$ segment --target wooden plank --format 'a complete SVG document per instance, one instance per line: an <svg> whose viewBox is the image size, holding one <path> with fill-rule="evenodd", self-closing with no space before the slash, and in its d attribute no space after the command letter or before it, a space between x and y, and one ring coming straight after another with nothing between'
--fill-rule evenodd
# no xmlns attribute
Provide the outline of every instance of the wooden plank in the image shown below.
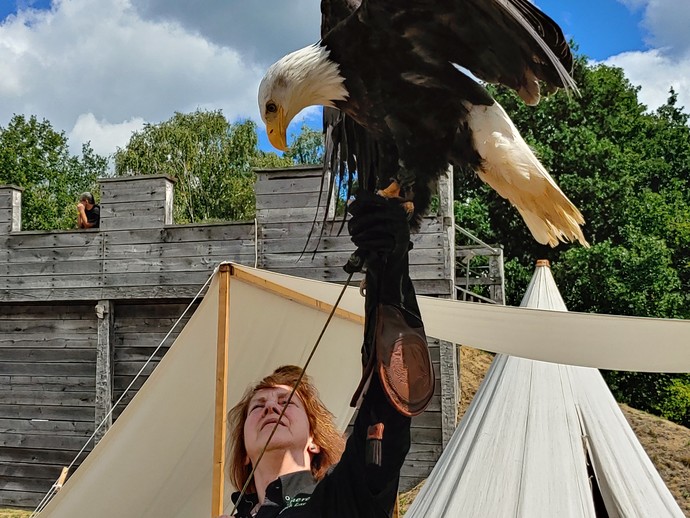
<svg viewBox="0 0 690 518"><path fill-rule="evenodd" d="M191 257L198 260L210 256L224 256L231 257L235 255L248 255L255 256L254 243L246 241L224 242L220 241L204 241L161 243L117 244L105 244L105 262L117 259L151 259L173 257Z"/></svg>
<svg viewBox="0 0 690 518"><path fill-rule="evenodd" d="M159 228L162 227L166 224L164 214L152 214L145 216L124 216L102 217L101 220L101 227L110 231L117 229Z"/></svg>
<svg viewBox="0 0 690 518"><path fill-rule="evenodd" d="M56 246L44 248L28 247L14 248L9 250L7 261L12 262L26 263L40 261L65 261L97 259L102 258L102 246L100 242L93 246L82 245L74 247Z"/></svg>
<svg viewBox="0 0 690 518"><path fill-rule="evenodd" d="M436 462L428 461L414 461L406 461L401 470L401 477L407 477L416 478L420 481L428 476L431 472Z"/></svg>
<svg viewBox="0 0 690 518"><path fill-rule="evenodd" d="M20 278L29 275L54 276L76 274L99 274L102 270L102 259L98 258L94 259L76 259L71 258L61 261L40 261L36 260L24 262L8 262L0 266L0 275L10 277Z"/></svg>
<svg viewBox="0 0 690 518"><path fill-rule="evenodd" d="M99 231L88 231L80 230L78 231L29 232L24 232L12 234L6 237L6 245L10 250L21 249L83 248L89 248L99 246L104 236Z"/></svg>
<svg viewBox="0 0 690 518"><path fill-rule="evenodd" d="M33 480L38 480L49 481L48 488L57 480L61 473L62 467L55 465L51 465L31 463L10 463L0 462L0 477L20 479L23 478L29 478ZM28 485L22 489L29 489Z"/></svg>
<svg viewBox="0 0 690 518"><path fill-rule="evenodd" d="M441 424L441 411L431 411L427 410L421 414L412 418L412 427L419 428L440 428Z"/></svg>
<svg viewBox="0 0 690 518"><path fill-rule="evenodd" d="M72 391L68 392L58 391L48 391L44 392L23 390L13 388L9 389L0 389L0 401L5 405L22 405L45 406L85 406L94 407L95 393L93 390L83 391Z"/></svg>
<svg viewBox="0 0 690 518"><path fill-rule="evenodd" d="M262 238L261 243L263 250L272 254L288 253L291 252L300 254L307 244L306 235L305 236L289 237ZM315 252L318 253L338 251L347 251L351 253L356 248L348 236L323 236L319 242L317 236L313 234L306 249L311 253ZM443 251L442 246L444 242L444 236L441 234L419 234L412 236L411 240L415 246L409 255L413 256L419 253L427 253L434 252L440 255Z"/></svg>
<svg viewBox="0 0 690 518"><path fill-rule="evenodd" d="M186 299L195 297L204 282L188 284L182 278L179 285L167 286L155 285L111 286L90 290L66 288L37 288L7 289L0 287L0 302L10 302L14 303L27 302L63 301L72 299L77 296L96 301L102 298L119 300L126 299L141 299L150 300L173 299ZM447 279L440 278L438 279L415 279L414 284L418 295L450 295L453 291ZM253 257L249 260L231 258L237 263L253 266ZM343 283L345 278L332 277L333 282ZM323 279L319 276L313 276L309 278ZM283 273L288 273L292 270L286 269Z"/></svg>
<svg viewBox="0 0 690 518"><path fill-rule="evenodd" d="M256 207L257 211L262 210L297 208L311 208L315 210L317 206L318 197L318 193L314 192L296 193L287 193L283 192L275 194L265 194L256 198ZM324 195L321 200L321 206L325 207L327 197Z"/></svg>
<svg viewBox="0 0 690 518"><path fill-rule="evenodd" d="M96 350L83 348L77 349L66 348L50 349L42 347L38 349L2 347L2 362L39 363L61 363L90 362L92 363L96 361Z"/></svg>
<svg viewBox="0 0 690 518"><path fill-rule="evenodd" d="M291 207L293 208L277 209L257 209L257 218L262 221L267 223L288 220L304 222L312 222L316 216L317 219L323 219L324 209L320 207L318 210L314 207L303 208L299 207Z"/></svg>
<svg viewBox="0 0 690 518"><path fill-rule="evenodd" d="M122 362L145 361L153 354L156 349L155 347L117 347L114 354L115 362ZM155 353L153 361L157 362L161 360L169 348L170 347L162 347ZM161 335L160 339L162 340L165 335Z"/></svg>
<svg viewBox="0 0 690 518"><path fill-rule="evenodd" d="M50 488L52 484L49 484L44 491L38 492L12 491L0 489L0 502L2 502L3 506L30 509L34 509L40 502L45 494Z"/></svg>
<svg viewBox="0 0 690 518"><path fill-rule="evenodd" d="M61 320L88 319L94 319L93 310L93 305L89 304L64 304L59 306L42 304L28 305L20 305L0 304L0 318L10 318L16 320L55 319Z"/></svg>
<svg viewBox="0 0 690 518"><path fill-rule="evenodd" d="M440 444L422 444L412 443L407 458L411 460L424 460L426 459L436 461L445 448Z"/></svg>
<svg viewBox="0 0 690 518"><path fill-rule="evenodd" d="M125 376L136 375L144 366L145 361L132 361L122 362L115 362L115 372L116 376ZM151 374L157 365L157 362L152 362L147 365L142 374L147 376Z"/></svg>
<svg viewBox="0 0 690 518"><path fill-rule="evenodd" d="M171 302L162 303L153 301L129 303L124 301L117 304L116 309L117 318L115 324L116 330L123 321L146 319L159 319L167 320L171 322L179 316L187 308L188 304ZM187 315L191 315L200 302L197 302L190 310Z"/></svg>
<svg viewBox="0 0 690 518"><path fill-rule="evenodd" d="M65 466L69 465L75 458L75 451L51 450L36 448L26 448L0 447L0 462L4 463L27 462L44 464L48 465ZM85 451L78 457L76 465L79 465L86 457L91 448L87 447Z"/></svg>
<svg viewBox="0 0 690 518"><path fill-rule="evenodd" d="M321 175L310 175L305 177L283 178L275 178L275 179L258 176L255 185L255 193L257 196L257 200L264 195L279 194L291 196L298 193L313 193L315 201L319 191L327 189L327 184L322 186Z"/></svg>
<svg viewBox="0 0 690 518"><path fill-rule="evenodd" d="M348 276L341 267L334 265L333 267L327 268L295 268L281 267L269 268L274 272L331 282L344 282ZM428 280L440 280L444 278L443 267L434 265L419 265L421 266L410 271L413 282L419 279Z"/></svg>
<svg viewBox="0 0 690 518"><path fill-rule="evenodd" d="M10 386L14 389L19 390L52 391L60 391L64 392L81 391L86 388L94 388L94 381L95 371L89 376L84 377L70 376L43 376L21 375L4 375L0 376L0 386Z"/></svg>
<svg viewBox="0 0 690 518"><path fill-rule="evenodd" d="M146 189L139 189L135 188L127 189L117 188L119 189L110 189L101 192L102 199L105 199L105 202L101 203L102 210L116 203L128 202L130 203L143 202L145 203L150 202L165 201L166 197L165 189L150 188Z"/></svg>
<svg viewBox="0 0 690 518"><path fill-rule="evenodd" d="M101 207L101 218L146 218L155 219L164 215L165 205L165 200L152 200L146 203L140 202L132 202L110 203Z"/></svg>
<svg viewBox="0 0 690 518"><path fill-rule="evenodd" d="M113 274L107 273L103 275L102 284L104 288L124 286L142 287L151 285L156 286L170 286L178 283L183 284L197 284L199 287L203 285L210 275L212 271L210 268L199 271L172 271L156 273L131 273Z"/></svg>
<svg viewBox="0 0 690 518"><path fill-rule="evenodd" d="M95 362L73 363L38 363L28 364L22 363L0 362L0 375L30 375L35 376L39 375L68 376L79 376L83 377L95 374Z"/></svg>
<svg viewBox="0 0 690 518"><path fill-rule="evenodd" d="M265 269L272 270L276 268L309 268L342 267L348 260L350 256L355 249L352 247L343 251L339 251L321 252L315 255L311 254L304 254L300 259L299 254L289 253L266 253L262 255L262 264ZM431 250L416 250L416 253L409 255L410 266L429 265L436 267L443 258L443 251L439 249Z"/></svg>
<svg viewBox="0 0 690 518"><path fill-rule="evenodd" d="M169 243L219 241L254 240L255 231L253 223L224 223L222 224L204 224L177 226L169 226L159 229L134 229L112 230L105 233L105 242L113 245L120 244L146 244L163 242Z"/></svg>
<svg viewBox="0 0 690 518"><path fill-rule="evenodd" d="M58 337L42 334L26 333L22 332L9 335L0 335L0 349L11 348L30 348L63 349L91 348L95 347L96 337L90 334L78 335L73 335L72 337L56 336ZM0 353L1 358L4 353Z"/></svg>
<svg viewBox="0 0 690 518"><path fill-rule="evenodd" d="M21 419L0 419L0 433L28 433L36 435L44 434L59 435L72 435L85 437L89 437L94 429L93 423L49 420Z"/></svg>
<svg viewBox="0 0 690 518"><path fill-rule="evenodd" d="M93 423L94 410L93 406L62 406L40 405L8 405L0 404L0 418L9 419L40 419L57 420L76 421Z"/></svg>
<svg viewBox="0 0 690 518"><path fill-rule="evenodd" d="M178 333L190 319L192 313L188 313L182 318L159 318L143 316L141 318L125 317L121 317L117 319L114 328L117 333L167 333L175 324Z"/></svg>
<svg viewBox="0 0 690 518"><path fill-rule="evenodd" d="M123 177L109 179L100 179L99 184L101 192L101 198L106 204L108 199L116 194L120 193L124 194L140 192L148 194L152 196L157 192L165 192L165 185L171 181L158 175L153 175L149 176Z"/></svg>
<svg viewBox="0 0 690 518"><path fill-rule="evenodd" d="M19 289L44 288L42 289L65 288L87 288L91 289L101 286L101 274L72 274L54 275L50 275L18 276L0 278L0 286L11 288L15 290ZM74 297L75 292L72 292Z"/></svg>
<svg viewBox="0 0 690 518"><path fill-rule="evenodd" d="M422 444L441 444L442 440L442 432L440 426L429 428L415 427L411 428L411 439L413 443Z"/></svg>
<svg viewBox="0 0 690 518"><path fill-rule="evenodd" d="M50 450L77 451L82 449L88 438L67 435L7 433L0 433L0 446L11 448L44 448Z"/></svg>
<svg viewBox="0 0 690 518"><path fill-rule="evenodd" d="M212 271L215 266L218 262L217 258L211 257L167 257L162 259L154 258L132 258L128 260L108 260L103 265L103 272L108 274L129 273L157 273L173 271L178 272L192 271L197 270Z"/></svg>
<svg viewBox="0 0 690 518"><path fill-rule="evenodd" d="M47 320L38 319L32 322L31 320L0 317L0 336L11 333L25 333L38 335L42 334L46 336L55 335L67 336L74 335L92 335L96 330L95 322L90 320L82 319ZM93 314L93 308L89 312Z"/></svg>

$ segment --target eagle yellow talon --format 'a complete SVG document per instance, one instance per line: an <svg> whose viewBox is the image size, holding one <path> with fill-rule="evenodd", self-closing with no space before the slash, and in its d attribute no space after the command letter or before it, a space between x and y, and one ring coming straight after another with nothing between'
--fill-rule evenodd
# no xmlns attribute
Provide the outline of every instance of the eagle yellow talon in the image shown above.
<svg viewBox="0 0 690 518"><path fill-rule="evenodd" d="M394 179L389 186L384 189L377 191L377 194L387 199L398 198L400 195L400 184Z"/></svg>

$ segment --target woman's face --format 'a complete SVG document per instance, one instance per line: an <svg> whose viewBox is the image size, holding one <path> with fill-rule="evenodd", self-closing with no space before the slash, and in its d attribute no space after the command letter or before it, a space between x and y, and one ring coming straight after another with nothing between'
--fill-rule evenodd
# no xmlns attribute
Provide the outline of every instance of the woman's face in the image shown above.
<svg viewBox="0 0 690 518"><path fill-rule="evenodd" d="M246 419L244 425L244 439L248 457L253 461L257 459L268 440L292 389L284 384L269 388L258 390L250 400ZM295 461L300 461L319 451L318 447L313 442L306 410L300 398L295 394L289 404L267 448L267 452L279 450L289 451L293 456Z"/></svg>

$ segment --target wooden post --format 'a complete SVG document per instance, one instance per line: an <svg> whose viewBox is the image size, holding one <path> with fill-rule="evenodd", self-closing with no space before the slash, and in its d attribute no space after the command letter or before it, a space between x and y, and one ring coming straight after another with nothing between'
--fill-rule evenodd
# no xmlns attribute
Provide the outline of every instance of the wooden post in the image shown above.
<svg viewBox="0 0 690 518"><path fill-rule="evenodd" d="M489 277L495 280L495 284L490 286L490 298L500 305L505 305L505 281L504 270L503 251L502 247L498 246L496 247L499 251L498 255L493 255L489 256Z"/></svg>
<svg viewBox="0 0 690 518"><path fill-rule="evenodd" d="M21 230L21 203L23 188L12 185L0 185L0 236L12 232L17 232Z"/></svg>
<svg viewBox="0 0 690 518"><path fill-rule="evenodd" d="M442 444L445 449L455 430L457 422L457 411L459 395L458 374L459 370L457 348L453 343L443 341L439 341L439 364L441 392L441 416ZM444 237L443 245L444 257L444 276L449 282L447 298L456 298L456 268L454 206L453 185L453 170L450 166L447 171L439 179L439 216L443 217Z"/></svg>
<svg viewBox="0 0 690 518"><path fill-rule="evenodd" d="M226 420L227 392L227 369L229 326L229 298L230 278L233 268L228 264L222 264L219 269L218 331L217 344L216 378L214 440L213 471L212 518L216 518L222 515L224 510L224 488L225 454L224 448L226 440L227 424Z"/></svg>
<svg viewBox="0 0 690 518"><path fill-rule="evenodd" d="M96 373L95 416L95 426L98 426L105 418L106 421L96 434L95 439L96 444L104 435L112 424L112 417L111 413L113 400L113 384L114 350L112 342L113 324L113 303L109 300L100 300L95 308L98 319Z"/></svg>

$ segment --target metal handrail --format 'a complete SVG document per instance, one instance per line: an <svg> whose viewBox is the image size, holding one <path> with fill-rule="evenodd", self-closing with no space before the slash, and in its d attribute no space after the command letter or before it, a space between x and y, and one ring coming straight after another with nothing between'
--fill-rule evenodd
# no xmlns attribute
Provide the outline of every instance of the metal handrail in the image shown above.
<svg viewBox="0 0 690 518"><path fill-rule="evenodd" d="M465 294L470 296L475 297L485 302L493 304L498 304L497 302L491 299L478 294L469 290L463 288L459 286L455 285L456 289L461 291Z"/></svg>
<svg viewBox="0 0 690 518"><path fill-rule="evenodd" d="M499 253L499 249L493 247L484 242L480 239L472 234L472 233L456 224L454 224L455 230L461 233L467 237L471 239L476 243L495 253Z"/></svg>

